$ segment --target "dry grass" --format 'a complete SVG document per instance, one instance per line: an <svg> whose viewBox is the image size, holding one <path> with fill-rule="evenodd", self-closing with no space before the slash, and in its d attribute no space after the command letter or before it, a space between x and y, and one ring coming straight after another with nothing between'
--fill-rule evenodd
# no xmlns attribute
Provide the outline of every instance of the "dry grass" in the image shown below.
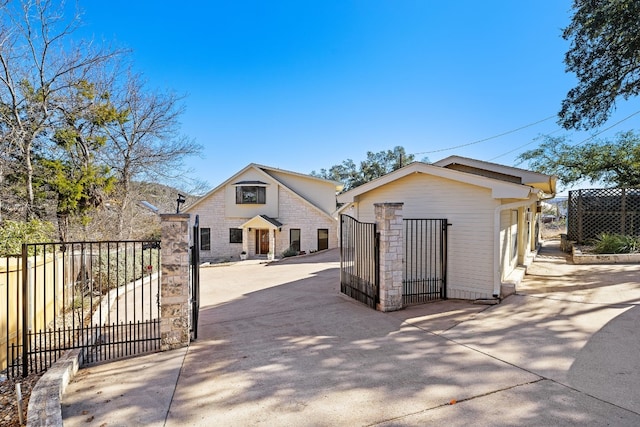
<svg viewBox="0 0 640 427"><path fill-rule="evenodd" d="M541 238L544 240L549 240L560 239L560 235L567 232L566 226L566 222L552 222L550 223L543 223L540 228Z"/></svg>

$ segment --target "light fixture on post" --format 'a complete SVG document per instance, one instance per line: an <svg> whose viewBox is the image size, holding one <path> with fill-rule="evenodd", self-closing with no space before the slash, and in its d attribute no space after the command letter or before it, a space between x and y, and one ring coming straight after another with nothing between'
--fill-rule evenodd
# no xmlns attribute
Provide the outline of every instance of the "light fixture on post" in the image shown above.
<svg viewBox="0 0 640 427"><path fill-rule="evenodd" d="M179 193L178 196L177 200L176 198L177 203L176 214L179 214L181 205L185 203L186 199L185 196Z"/></svg>

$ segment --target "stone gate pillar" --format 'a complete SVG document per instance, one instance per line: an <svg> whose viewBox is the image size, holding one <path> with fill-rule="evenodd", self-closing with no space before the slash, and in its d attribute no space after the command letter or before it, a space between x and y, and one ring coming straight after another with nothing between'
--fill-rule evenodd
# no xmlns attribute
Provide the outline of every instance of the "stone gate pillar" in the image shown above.
<svg viewBox="0 0 640 427"><path fill-rule="evenodd" d="M380 297L379 310L385 312L403 309L403 286L402 282L403 276L403 203L374 203L377 230L379 234L379 273Z"/></svg>
<svg viewBox="0 0 640 427"><path fill-rule="evenodd" d="M161 259L162 269L160 299L160 318L161 350L164 351L182 347L189 345L190 339L189 323L190 317L189 290L190 279L189 274L189 236L190 214L161 214Z"/></svg>

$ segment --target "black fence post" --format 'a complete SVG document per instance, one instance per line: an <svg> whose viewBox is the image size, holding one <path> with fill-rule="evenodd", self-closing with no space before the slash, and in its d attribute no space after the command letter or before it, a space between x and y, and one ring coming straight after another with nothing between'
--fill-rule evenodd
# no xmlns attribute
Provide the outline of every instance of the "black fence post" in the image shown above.
<svg viewBox="0 0 640 427"><path fill-rule="evenodd" d="M25 377L28 375L28 360L29 350L28 327L28 322L29 318L28 314L29 298L28 279L29 275L28 266L28 246L24 242L22 245L21 263L22 262L21 268L22 276L21 296L22 300L22 320L21 324L22 330L21 329L22 341L22 376Z"/></svg>

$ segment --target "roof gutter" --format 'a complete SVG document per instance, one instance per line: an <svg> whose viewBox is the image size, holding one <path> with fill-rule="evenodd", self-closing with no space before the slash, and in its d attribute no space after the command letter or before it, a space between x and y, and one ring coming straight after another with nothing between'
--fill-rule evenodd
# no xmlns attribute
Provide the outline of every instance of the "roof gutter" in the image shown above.
<svg viewBox="0 0 640 427"><path fill-rule="evenodd" d="M494 275L493 279L494 283L493 293L493 297L497 299L501 296L502 272L500 268L500 213L505 210L523 207L532 204L538 200L538 194L539 190L533 190L528 199L521 201L501 205L495 208L494 215Z"/></svg>

